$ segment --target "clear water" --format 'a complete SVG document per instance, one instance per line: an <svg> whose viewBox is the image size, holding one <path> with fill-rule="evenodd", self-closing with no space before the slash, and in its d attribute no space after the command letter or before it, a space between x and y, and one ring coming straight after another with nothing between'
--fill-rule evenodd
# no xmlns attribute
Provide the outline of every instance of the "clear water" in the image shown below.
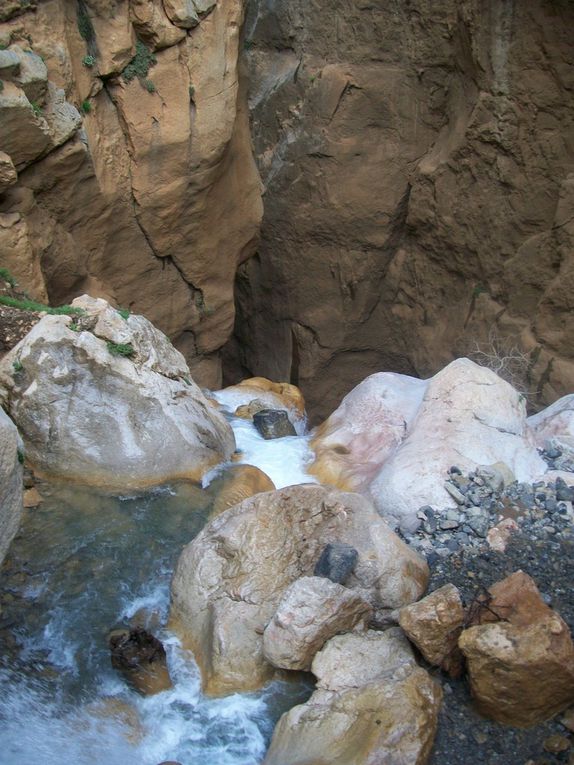
<svg viewBox="0 0 574 765"><path fill-rule="evenodd" d="M28 511L20 532L3 567L0 582L0 763L7 765L60 765L64 758L75 765L156 765L163 760L175 760L187 765L255 765L262 760L276 719L282 712L309 696L309 686L302 683L274 683L259 693L239 694L221 699L208 699L201 694L199 673L191 654L182 650L176 638L165 629L171 574L181 548L199 532L209 515L214 493L189 484L171 485L140 496L112 497L76 487L48 484L39 487L45 499L37 509ZM136 622L152 630L165 644L174 689L146 698L135 693L111 666L107 638L110 628ZM304 471L308 448L305 437L264 442L250 424L239 422L239 432L252 428L250 454L262 467L268 459L278 485L309 480ZM287 442L281 474L280 441ZM271 443L273 456L262 455Z"/></svg>

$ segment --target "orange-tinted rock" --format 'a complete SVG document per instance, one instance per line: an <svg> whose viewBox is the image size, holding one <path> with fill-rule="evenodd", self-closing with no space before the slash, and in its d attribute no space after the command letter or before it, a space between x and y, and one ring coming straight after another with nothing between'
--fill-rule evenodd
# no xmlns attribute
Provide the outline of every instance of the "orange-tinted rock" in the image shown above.
<svg viewBox="0 0 574 765"><path fill-rule="evenodd" d="M399 611L399 624L429 663L441 667L455 677L462 669L461 657L458 648L458 640L464 620L464 610L458 589L453 584L447 584L419 601L404 607Z"/></svg>
<svg viewBox="0 0 574 765"><path fill-rule="evenodd" d="M214 501L211 519L231 507L260 492L272 491L276 488L272 480L262 470L252 465L243 464L232 466L226 469L220 479L216 479L217 485L217 493ZM222 484L221 489L218 484Z"/></svg>
<svg viewBox="0 0 574 765"><path fill-rule="evenodd" d="M505 518L490 529L487 533L487 542L490 548L498 552L504 552L509 541L513 533L517 532L519 528L518 524L512 518Z"/></svg>
<svg viewBox="0 0 574 765"><path fill-rule="evenodd" d="M489 603L489 609L482 612L484 623L464 630L459 639L459 646L467 660L472 693L479 709L485 715L503 723L519 726L533 725L551 717L574 702L574 645L567 624L543 602L532 579L519 571L490 588L492 598ZM504 620L493 622L496 613Z"/></svg>

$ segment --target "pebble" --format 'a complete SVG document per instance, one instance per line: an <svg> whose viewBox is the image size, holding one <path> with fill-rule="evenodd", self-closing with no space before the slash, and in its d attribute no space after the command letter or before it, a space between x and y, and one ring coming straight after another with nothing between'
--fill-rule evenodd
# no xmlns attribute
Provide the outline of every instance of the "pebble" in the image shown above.
<svg viewBox="0 0 574 765"><path fill-rule="evenodd" d="M570 747L570 740L566 737L555 733L544 740L543 745L544 750L550 753L556 754L567 751Z"/></svg>

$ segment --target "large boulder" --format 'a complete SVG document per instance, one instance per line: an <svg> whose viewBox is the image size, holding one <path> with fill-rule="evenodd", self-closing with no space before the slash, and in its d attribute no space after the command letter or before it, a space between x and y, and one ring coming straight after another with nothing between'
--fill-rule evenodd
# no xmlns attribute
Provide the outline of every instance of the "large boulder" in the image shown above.
<svg viewBox="0 0 574 765"><path fill-rule="evenodd" d="M275 613L264 631L263 640L263 651L266 659L276 667L294 670L309 670L314 656L327 640L340 632L350 631L358 625L364 625L372 615L372 608L359 594L341 585L322 577L301 577L286 589Z"/></svg>
<svg viewBox="0 0 574 765"><path fill-rule="evenodd" d="M524 397L492 371L464 358L453 362L429 380L422 402L407 437L383 465L369 490L380 513L409 531L418 526L417 512L421 506L456 507L455 502L443 485L448 469L454 464L465 472L474 470L477 466L505 462L519 481L526 481L545 472L546 464L538 454L527 422Z"/></svg>
<svg viewBox="0 0 574 765"><path fill-rule="evenodd" d="M463 631L459 639L459 646L467 660L471 689L480 711L485 715L503 723L516 726L530 726L548 719L574 702L574 645L568 627L561 617L544 603L533 581L524 572L518 572L490 588L488 607L475 614L475 621L485 622Z"/></svg>
<svg viewBox="0 0 574 765"><path fill-rule="evenodd" d="M276 727L264 765L359 765L382 763L393 765L422 765L427 759L433 744L442 695L440 688L423 669L417 667L408 643L398 629L385 632L371 632L360 635L351 634L332 638L315 658L312 668L318 679L317 689L306 704L295 707L282 716Z"/></svg>
<svg viewBox="0 0 574 765"><path fill-rule="evenodd" d="M395 373L385 372L375 374L368 377L347 394L335 412L315 431L311 445L317 457L308 470L322 481L347 491L365 491L383 464L405 437L418 410L427 386L426 381Z"/></svg>
<svg viewBox="0 0 574 765"><path fill-rule="evenodd" d="M274 669L264 658L262 634L273 615L286 588L299 577L310 576L326 544L345 541L358 551L358 562L345 585L359 594L375 609L399 607L415 600L424 592L428 578L428 568L425 561L399 539L364 497L319 486L301 485L255 496L230 509L211 522L182 552L172 582L171 624L186 646L194 651L202 672L204 688L211 694L258 688L273 675Z"/></svg>
<svg viewBox="0 0 574 765"><path fill-rule="evenodd" d="M211 466L229 458L234 449L233 433L223 417L210 406L189 375L189 370L182 356L162 333L142 316L123 316L103 301L84 297L74 301L74 307L84 314L75 316L47 315L0 362L0 378L5 389L8 411L19 428L26 446L27 457L37 470L84 483L122 490L144 487L177 478L198 479Z"/></svg>
<svg viewBox="0 0 574 765"><path fill-rule="evenodd" d="M18 529L23 510L23 484L22 469L23 453L20 446L20 439L16 427L0 407L0 564L4 558L8 548Z"/></svg>

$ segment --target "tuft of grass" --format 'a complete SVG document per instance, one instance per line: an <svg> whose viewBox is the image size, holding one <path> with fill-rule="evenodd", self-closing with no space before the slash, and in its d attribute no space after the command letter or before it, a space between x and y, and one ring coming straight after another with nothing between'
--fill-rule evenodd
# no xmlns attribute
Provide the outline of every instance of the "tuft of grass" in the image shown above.
<svg viewBox="0 0 574 765"><path fill-rule="evenodd" d="M43 115L42 108L36 101L32 101L31 103L30 101L31 107L33 112L36 117L40 117Z"/></svg>
<svg viewBox="0 0 574 765"><path fill-rule="evenodd" d="M17 286L17 282L8 269L4 268L0 268L0 279L7 283L14 288Z"/></svg>
<svg viewBox="0 0 574 765"><path fill-rule="evenodd" d="M130 309L118 308L117 311L121 317L125 320L129 319L130 313Z"/></svg>
<svg viewBox="0 0 574 765"><path fill-rule="evenodd" d="M124 344L114 343L108 340L107 345L108 351L115 356L121 356L129 358L135 354L135 350L131 343Z"/></svg>
<svg viewBox="0 0 574 765"><path fill-rule="evenodd" d="M82 315L85 313L83 309L65 305L58 307L52 307L27 299L18 299L7 296L0 296L0 305L5 305L9 307L36 312L43 312L54 315Z"/></svg>
<svg viewBox="0 0 574 765"><path fill-rule="evenodd" d="M17 457L19 464L24 464L25 458L24 452L22 450L18 448L17 451Z"/></svg>
<svg viewBox="0 0 574 765"><path fill-rule="evenodd" d="M155 85L152 80L146 79L143 83L146 89L149 93L155 93L156 89Z"/></svg>
<svg viewBox="0 0 574 765"><path fill-rule="evenodd" d="M123 70L122 75L125 82L130 82L137 77L143 83L147 82L147 77L149 70L157 61L156 57L152 52L141 40L136 40L136 54Z"/></svg>
<svg viewBox="0 0 574 765"><path fill-rule="evenodd" d="M182 379L188 386L190 386L192 385L191 381L187 376L183 376Z"/></svg>
<svg viewBox="0 0 574 765"><path fill-rule="evenodd" d="M18 359L16 359L12 364L14 372L17 373L22 371L23 370L23 366L22 362Z"/></svg>
<svg viewBox="0 0 574 765"><path fill-rule="evenodd" d="M87 68L91 68L95 66L96 62L96 58L92 55L87 54L89 55L84 56L82 60L82 64Z"/></svg>
<svg viewBox="0 0 574 765"><path fill-rule="evenodd" d="M91 112L92 106L91 102L88 100L84 100L81 105L80 108L83 114L87 114Z"/></svg>
<svg viewBox="0 0 574 765"><path fill-rule="evenodd" d="M193 100L195 95L195 87L192 85L190 85L189 88L189 94L190 100Z"/></svg>

